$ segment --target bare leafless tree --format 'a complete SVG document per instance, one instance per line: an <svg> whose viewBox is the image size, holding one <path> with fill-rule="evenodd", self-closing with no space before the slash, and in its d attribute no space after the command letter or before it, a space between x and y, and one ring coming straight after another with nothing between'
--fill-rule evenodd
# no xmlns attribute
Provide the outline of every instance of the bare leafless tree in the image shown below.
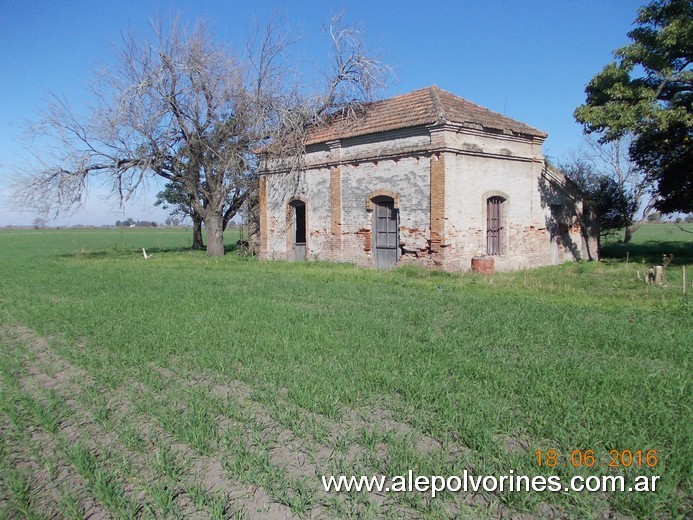
<svg viewBox="0 0 693 520"><path fill-rule="evenodd" d="M115 68L98 73L93 91L96 102L86 117L78 116L64 99L54 96L42 121L31 129L36 136L51 138L52 154L44 146L39 165L17 180L17 192L24 204L52 216L81 204L90 179L101 178L110 183L113 196L124 203L152 178L159 177L181 188L207 229L207 255L224 255L223 233L228 223L251 196L257 182L258 152L267 157L302 157L305 130L364 101L370 101L391 71L382 62L367 55L361 33L356 28L343 26L338 16L326 28L332 44L332 68L323 93L307 94L304 87L296 83L296 70L286 63L286 50L294 41L279 29L275 17L248 48L251 52L240 55L213 40L203 23L189 29L176 24L153 24L153 39L144 41L126 35Z"/></svg>
<svg viewBox="0 0 693 520"><path fill-rule="evenodd" d="M652 187L652 182L642 170L631 160L628 152L631 140L628 136L602 144L592 137L588 136L582 149L572 155L571 159L561 165L564 170L569 171L584 170L585 165L591 173L591 179L572 179L581 185L585 182L592 185L593 189L601 190L608 186L616 193L609 194L608 200L621 202L609 210L618 213L617 221L622 223L624 231L624 242L629 242L638 226L635 222L635 217L640 209L646 215L653 208ZM578 167L582 163L582 168Z"/></svg>
<svg viewBox="0 0 693 520"><path fill-rule="evenodd" d="M332 111L338 110L341 114L348 113L358 106L353 100L373 101L376 93L386 86L392 70L377 57L373 55L365 48L363 34L357 26L345 26L342 22L343 17L341 13L331 18L329 25L323 27L323 31L329 36L332 48L332 55L330 61L330 69L326 74L326 92L318 104L316 114L320 116Z"/></svg>

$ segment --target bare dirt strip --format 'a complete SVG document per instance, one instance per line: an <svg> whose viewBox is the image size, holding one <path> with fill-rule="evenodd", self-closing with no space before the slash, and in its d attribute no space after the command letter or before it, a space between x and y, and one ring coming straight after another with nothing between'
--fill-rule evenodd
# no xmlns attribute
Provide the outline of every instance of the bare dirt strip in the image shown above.
<svg viewBox="0 0 693 520"><path fill-rule="evenodd" d="M534 518L505 507L495 496L458 493L434 505L429 494L422 494L415 509L395 493L336 494L324 492L319 475L346 474L376 474L388 456L388 446L381 442L370 448L359 443L365 432L386 432L391 438L408 440L417 452L426 456L462 457L471 453L465 446L443 446L439 441L416 432L410 425L397 421L382 402L361 410L346 410L339 421L295 407L278 391L271 406L253 398L253 389L241 381L222 381L217 374L192 373L153 365L140 368L139 373L114 389L100 384L99 375L71 362L48 340L19 325L0 327L0 348L17 381L14 389L7 374L1 381L8 394L37 403L46 411L59 406L57 429L50 432L30 418L15 424L7 414L0 412L0 429L8 464L28 479L28 506L41 517L62 518L72 509L83 518L112 518L124 510L140 518L287 518L390 517L403 518L444 517ZM122 509L102 497L108 497L93 477L77 470L74 460L75 446L85 448L97 462L100 476L107 475L112 489L122 492ZM200 443L185 440L190 433L175 420L193 415L202 400L205 414L213 423ZM7 483L0 483L0 513L4 510L17 517L17 498L1 498ZM546 518L564 517L562 513L546 506L541 513ZM74 346L72 355L79 355L79 346ZM196 401L184 398L188 395L198 396Z"/></svg>

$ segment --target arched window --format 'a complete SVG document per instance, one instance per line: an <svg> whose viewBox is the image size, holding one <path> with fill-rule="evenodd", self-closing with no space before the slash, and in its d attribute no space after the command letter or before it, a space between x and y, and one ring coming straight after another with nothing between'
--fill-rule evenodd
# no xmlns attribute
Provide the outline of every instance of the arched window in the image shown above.
<svg viewBox="0 0 693 520"><path fill-rule="evenodd" d="M297 261L305 260L307 251L306 247L307 231L306 205L304 201L298 199L294 199L289 203L290 209L290 228L288 231L290 234L290 243L293 248L293 259Z"/></svg>
<svg viewBox="0 0 693 520"><path fill-rule="evenodd" d="M505 205L506 199L497 195L486 198L486 255L502 255L504 247L505 219Z"/></svg>

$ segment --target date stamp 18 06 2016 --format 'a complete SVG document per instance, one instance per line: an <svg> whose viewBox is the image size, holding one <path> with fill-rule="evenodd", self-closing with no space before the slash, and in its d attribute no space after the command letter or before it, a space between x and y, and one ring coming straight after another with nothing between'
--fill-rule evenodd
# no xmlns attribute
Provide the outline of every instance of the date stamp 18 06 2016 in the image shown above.
<svg viewBox="0 0 693 520"><path fill-rule="evenodd" d="M653 468L657 466L658 462L657 450L653 449L645 450L618 450L614 449L608 451L608 457L601 458L596 455L595 450L589 449L574 449L569 452L562 453L554 449L538 450L535 453L537 465L543 467L571 466L576 468L605 466L618 468L631 467L648 467Z"/></svg>

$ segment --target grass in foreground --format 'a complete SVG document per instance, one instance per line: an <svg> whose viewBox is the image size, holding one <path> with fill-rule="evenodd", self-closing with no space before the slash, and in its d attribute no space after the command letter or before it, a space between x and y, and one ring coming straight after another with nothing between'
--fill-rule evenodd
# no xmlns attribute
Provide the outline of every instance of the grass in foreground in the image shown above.
<svg viewBox="0 0 693 520"><path fill-rule="evenodd" d="M580 518L614 511L642 518L684 516L691 488L690 377L692 310L680 291L681 267L669 267L664 287L647 286L637 280L640 261L573 264L490 277L451 275L407 267L386 273L333 264L266 262L229 255L217 260L184 249L190 238L179 230L0 230L0 381L4 463L0 475L0 515L93 514L96 509L141 517L263 517L276 516L401 517L498 516L517 510L548 516L547 508ZM489 474L607 474L609 469L537 468L535 451L550 449L567 456L572 449L594 449L601 462L609 463L608 450L658 450L657 468L615 468L615 474L659 474L661 486L655 494L521 493L476 497L460 493L431 498L422 493L335 495L322 492L319 474L404 474L410 469L420 475ZM45 467L60 468L52 477L41 474ZM139 248L154 254L145 262Z"/></svg>

